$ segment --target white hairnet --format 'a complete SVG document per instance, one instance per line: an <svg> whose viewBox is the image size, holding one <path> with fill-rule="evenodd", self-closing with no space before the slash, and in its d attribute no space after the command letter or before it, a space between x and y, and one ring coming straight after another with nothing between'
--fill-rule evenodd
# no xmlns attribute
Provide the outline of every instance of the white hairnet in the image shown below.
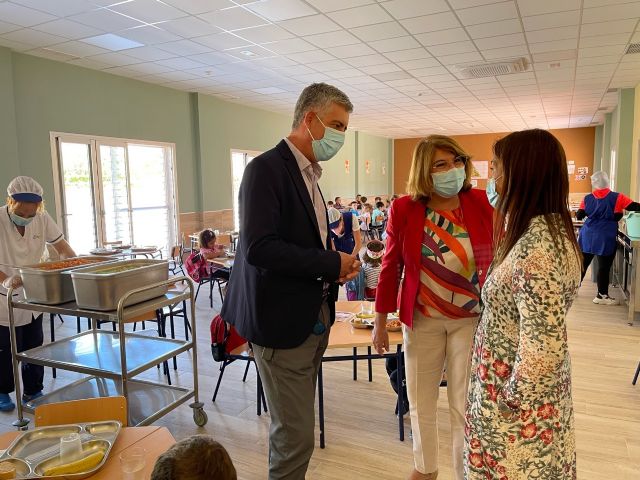
<svg viewBox="0 0 640 480"><path fill-rule="evenodd" d="M592 185L594 189L598 189L609 188L610 184L609 178L606 172L602 171L597 171L590 177Z"/></svg>

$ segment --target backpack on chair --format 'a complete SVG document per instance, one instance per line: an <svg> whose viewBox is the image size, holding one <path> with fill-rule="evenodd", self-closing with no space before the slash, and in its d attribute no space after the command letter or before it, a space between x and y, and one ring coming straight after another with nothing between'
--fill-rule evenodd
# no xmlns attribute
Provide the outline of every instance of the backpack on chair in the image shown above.
<svg viewBox="0 0 640 480"><path fill-rule="evenodd" d="M208 266L205 258L198 252L192 252L184 261L184 266L188 275L196 282L200 282L201 279L206 277L209 275L208 270Z"/></svg>
<svg viewBox="0 0 640 480"><path fill-rule="evenodd" d="M240 346L248 342L247 340L241 336L232 325L227 324L219 314L212 319L210 326L211 342L211 348L213 357L216 362L221 362L225 360L227 355Z"/></svg>

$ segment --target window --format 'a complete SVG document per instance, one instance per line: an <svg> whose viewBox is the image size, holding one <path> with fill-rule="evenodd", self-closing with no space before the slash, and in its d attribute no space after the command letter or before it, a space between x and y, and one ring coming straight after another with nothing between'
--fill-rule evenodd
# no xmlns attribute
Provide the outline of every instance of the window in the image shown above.
<svg viewBox="0 0 640 480"><path fill-rule="evenodd" d="M247 165L252 159L261 154L262 152L238 150L231 150L232 176L233 213L234 217L234 230L238 232L240 228L239 221L239 209L238 198L240 186L244 172L244 170Z"/></svg>
<svg viewBox="0 0 640 480"><path fill-rule="evenodd" d="M150 245L159 247L166 253L177 241L177 199L175 183L174 144L51 133L51 139L53 156L56 203L58 218L67 239L76 251L83 252L114 242L141 246Z"/></svg>
<svg viewBox="0 0 640 480"><path fill-rule="evenodd" d="M610 171L609 175L610 181L610 189L615 192L616 177L617 161L616 154L616 150L612 148L611 152L610 165Z"/></svg>

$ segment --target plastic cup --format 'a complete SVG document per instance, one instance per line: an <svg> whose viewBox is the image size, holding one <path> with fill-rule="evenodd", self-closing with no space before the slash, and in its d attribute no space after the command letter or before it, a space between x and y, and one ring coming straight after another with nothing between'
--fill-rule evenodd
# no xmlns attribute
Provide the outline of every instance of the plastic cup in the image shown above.
<svg viewBox="0 0 640 480"><path fill-rule="evenodd" d="M146 452L144 448L140 447L131 447L123 451L120 455L120 461L122 477L123 480L145 480Z"/></svg>
<svg viewBox="0 0 640 480"><path fill-rule="evenodd" d="M373 302L367 301L363 301L361 305L361 313L366 315L370 315L373 314Z"/></svg>
<svg viewBox="0 0 640 480"><path fill-rule="evenodd" d="M69 463L74 461L78 459L82 456L82 448L80 436L78 433L69 433L71 434L61 437L60 442L60 459L61 463Z"/></svg>

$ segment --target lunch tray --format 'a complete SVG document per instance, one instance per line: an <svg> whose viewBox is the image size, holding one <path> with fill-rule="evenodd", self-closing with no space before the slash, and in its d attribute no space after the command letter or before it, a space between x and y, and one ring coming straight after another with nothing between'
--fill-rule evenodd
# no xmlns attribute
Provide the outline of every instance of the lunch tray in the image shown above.
<svg viewBox="0 0 640 480"><path fill-rule="evenodd" d="M103 460L89 471L45 477L73 480L86 478L92 475L104 465L120 430L121 424L118 420L44 427L22 432L11 444L0 457L0 462L10 462L16 468L16 479L44 478L44 469L60 464L60 439L72 433L79 433L84 457L98 451L104 452Z"/></svg>

